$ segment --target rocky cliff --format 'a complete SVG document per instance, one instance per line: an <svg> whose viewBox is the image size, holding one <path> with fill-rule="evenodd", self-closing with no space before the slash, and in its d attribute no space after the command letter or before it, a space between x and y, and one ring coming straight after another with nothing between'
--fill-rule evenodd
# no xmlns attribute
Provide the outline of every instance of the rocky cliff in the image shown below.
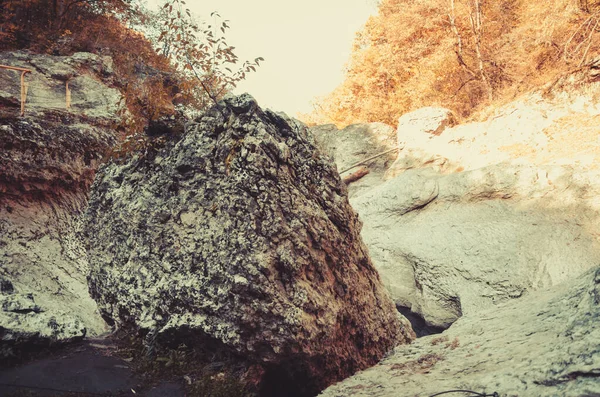
<svg viewBox="0 0 600 397"><path fill-rule="evenodd" d="M552 286L573 278L600 263L598 195L600 174L595 171L585 171L562 166L536 166L502 164L454 174L441 175L427 169L410 170L351 201L365 223L362 235L387 287L398 305L422 316L428 325L447 327L460 317L524 295L529 291Z"/></svg>
<svg viewBox="0 0 600 397"><path fill-rule="evenodd" d="M147 348L184 343L208 351L232 353L261 368L259 389L262 396L309 396L363 368L373 365L394 345L409 342L414 335L406 321L398 313L372 265L359 235L361 224L349 204L346 188L329 159L317 147L307 128L284 115L261 110L251 96L230 97L186 128L183 138L152 157L133 158L122 165L111 164L101 169L93 188L82 231L90 264L90 290L106 317L121 327L137 330L146 337Z"/></svg>
<svg viewBox="0 0 600 397"><path fill-rule="evenodd" d="M3 83L0 94L0 228L0 356L10 356L19 348L38 347L104 332L106 327L98 312L96 304L89 296L86 277L87 267L83 250L75 236L77 218L86 207L88 191L101 158L116 141L110 126L115 121L119 92L110 86L110 62L92 54L76 54L71 57L54 57L17 52L1 54L0 63L32 69L26 79L30 88L25 117L19 117L19 74L12 71L0 70ZM65 109L65 77L72 78L73 105L70 110ZM49 100L35 99L32 94L48 96Z"/></svg>

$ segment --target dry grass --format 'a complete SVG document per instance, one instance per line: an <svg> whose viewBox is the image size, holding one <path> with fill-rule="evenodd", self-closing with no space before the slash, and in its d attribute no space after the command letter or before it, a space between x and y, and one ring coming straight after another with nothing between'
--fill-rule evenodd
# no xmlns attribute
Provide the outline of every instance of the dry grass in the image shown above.
<svg viewBox="0 0 600 397"><path fill-rule="evenodd" d="M500 147L500 150L509 153L512 158L527 158L531 163L540 164L554 163L562 159L571 159L575 163L594 169L600 167L600 116L591 116L577 113L573 113L556 120L550 127L543 131L544 135L548 138L548 143L542 148L533 147L523 144L515 144L508 146Z"/></svg>

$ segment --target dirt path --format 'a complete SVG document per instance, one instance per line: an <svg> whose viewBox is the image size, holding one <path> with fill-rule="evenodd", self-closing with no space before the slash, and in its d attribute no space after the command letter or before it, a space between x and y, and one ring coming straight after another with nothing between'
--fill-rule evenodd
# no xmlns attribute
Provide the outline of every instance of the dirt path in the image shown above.
<svg viewBox="0 0 600 397"><path fill-rule="evenodd" d="M133 372L126 361L112 354L117 349L110 339L89 339L81 343L70 346L55 352L44 358L38 359L10 368L0 369L0 396L26 397L31 396L75 396L79 397L98 396L140 396L155 397L164 396L181 397L185 396L183 389L180 385L172 383L166 383L153 387L144 384L143 380Z"/></svg>

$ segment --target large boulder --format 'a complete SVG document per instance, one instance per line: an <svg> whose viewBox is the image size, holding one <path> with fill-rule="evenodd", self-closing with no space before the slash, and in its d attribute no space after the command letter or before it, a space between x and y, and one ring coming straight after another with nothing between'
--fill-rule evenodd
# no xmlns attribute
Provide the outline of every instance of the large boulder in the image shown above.
<svg viewBox="0 0 600 397"><path fill-rule="evenodd" d="M413 332L396 310L373 267L360 237L360 222L348 202L347 191L329 158L319 151L307 128L281 114L262 110L248 94L231 97L188 126L184 137L154 156L132 159L121 165L115 163L102 168L93 187L83 227L91 270L89 281L90 290L106 317L121 327L128 327L147 335L147 344L193 343L212 350L233 352L263 368L262 395L308 396L376 362L394 345L411 341Z"/></svg>
<svg viewBox="0 0 600 397"><path fill-rule="evenodd" d="M377 365L325 390L321 397L367 397L427 396L458 389L474 391L470 395L491 395L495 392L502 396L600 396L599 370L600 366L600 329L597 325L600 320L600 268L596 267L575 279L557 286L528 294L520 299L509 301L494 308L461 318L441 335L433 335L417 339L413 344L399 347Z"/></svg>
<svg viewBox="0 0 600 397"><path fill-rule="evenodd" d="M398 119L397 134L397 143L399 151L395 160L386 172L385 177L390 178L400 174L408 169L430 167L440 171L453 170L457 167L445 157L439 154L429 146L434 143L444 139L439 137L442 133L456 124L456 116L448 109L436 107L424 107L403 115Z"/></svg>
<svg viewBox="0 0 600 397"><path fill-rule="evenodd" d="M0 358L17 357L22 350L80 339L87 335L96 335L106 332L107 328L99 313L96 303L88 294L86 253L75 235L78 217L86 206L88 190L93 181L95 169L116 140L110 125L119 118L116 111L120 97L117 90L108 86L111 78L107 60L91 54L76 54L70 58L15 52L0 54L0 63L33 69L26 79L29 85L28 103L24 117L19 117L19 81L17 72L0 70L2 80L16 84L3 84L0 90ZM64 108L65 77L72 77L73 105L69 111ZM49 98L38 101L34 100L34 94Z"/></svg>
<svg viewBox="0 0 600 397"><path fill-rule="evenodd" d="M595 183L599 176L597 172L585 172L569 167L513 166L502 164L464 173L441 175L429 170L410 170L351 201L364 223L362 235L374 262L397 305L420 315L429 326L446 327L461 316L487 308L509 299L520 297L529 291L558 284L574 277L600 262L600 245L597 240L600 231L598 227L599 189Z"/></svg>

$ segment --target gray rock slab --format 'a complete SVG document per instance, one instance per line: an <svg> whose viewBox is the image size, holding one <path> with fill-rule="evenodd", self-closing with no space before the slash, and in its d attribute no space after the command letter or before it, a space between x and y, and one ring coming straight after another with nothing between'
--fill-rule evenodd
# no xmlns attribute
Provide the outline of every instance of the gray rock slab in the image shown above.
<svg viewBox="0 0 600 397"><path fill-rule="evenodd" d="M369 123L367 124L353 124L339 130L335 125L322 125L309 128L311 132L315 137L317 143L334 161L339 172L343 171L355 164L396 147L396 131L391 127L382 123ZM374 187L383 182L385 172L397 156L397 152L392 152L367 162L365 166L369 169L369 174L355 182L351 183L348 188L349 196L353 197ZM343 176L350 175L356 168L340 174Z"/></svg>
<svg viewBox="0 0 600 397"><path fill-rule="evenodd" d="M320 396L325 397L367 396L372 397L423 397L454 389L463 389L490 394L497 391L500 396L600 396L600 328L596 325L600 319L600 268L595 267L574 279L554 287L528 293L518 299L509 301L490 309L462 317L441 335L434 335L420 338L410 345L397 347L394 352L375 366L359 373L325 390Z"/></svg>

